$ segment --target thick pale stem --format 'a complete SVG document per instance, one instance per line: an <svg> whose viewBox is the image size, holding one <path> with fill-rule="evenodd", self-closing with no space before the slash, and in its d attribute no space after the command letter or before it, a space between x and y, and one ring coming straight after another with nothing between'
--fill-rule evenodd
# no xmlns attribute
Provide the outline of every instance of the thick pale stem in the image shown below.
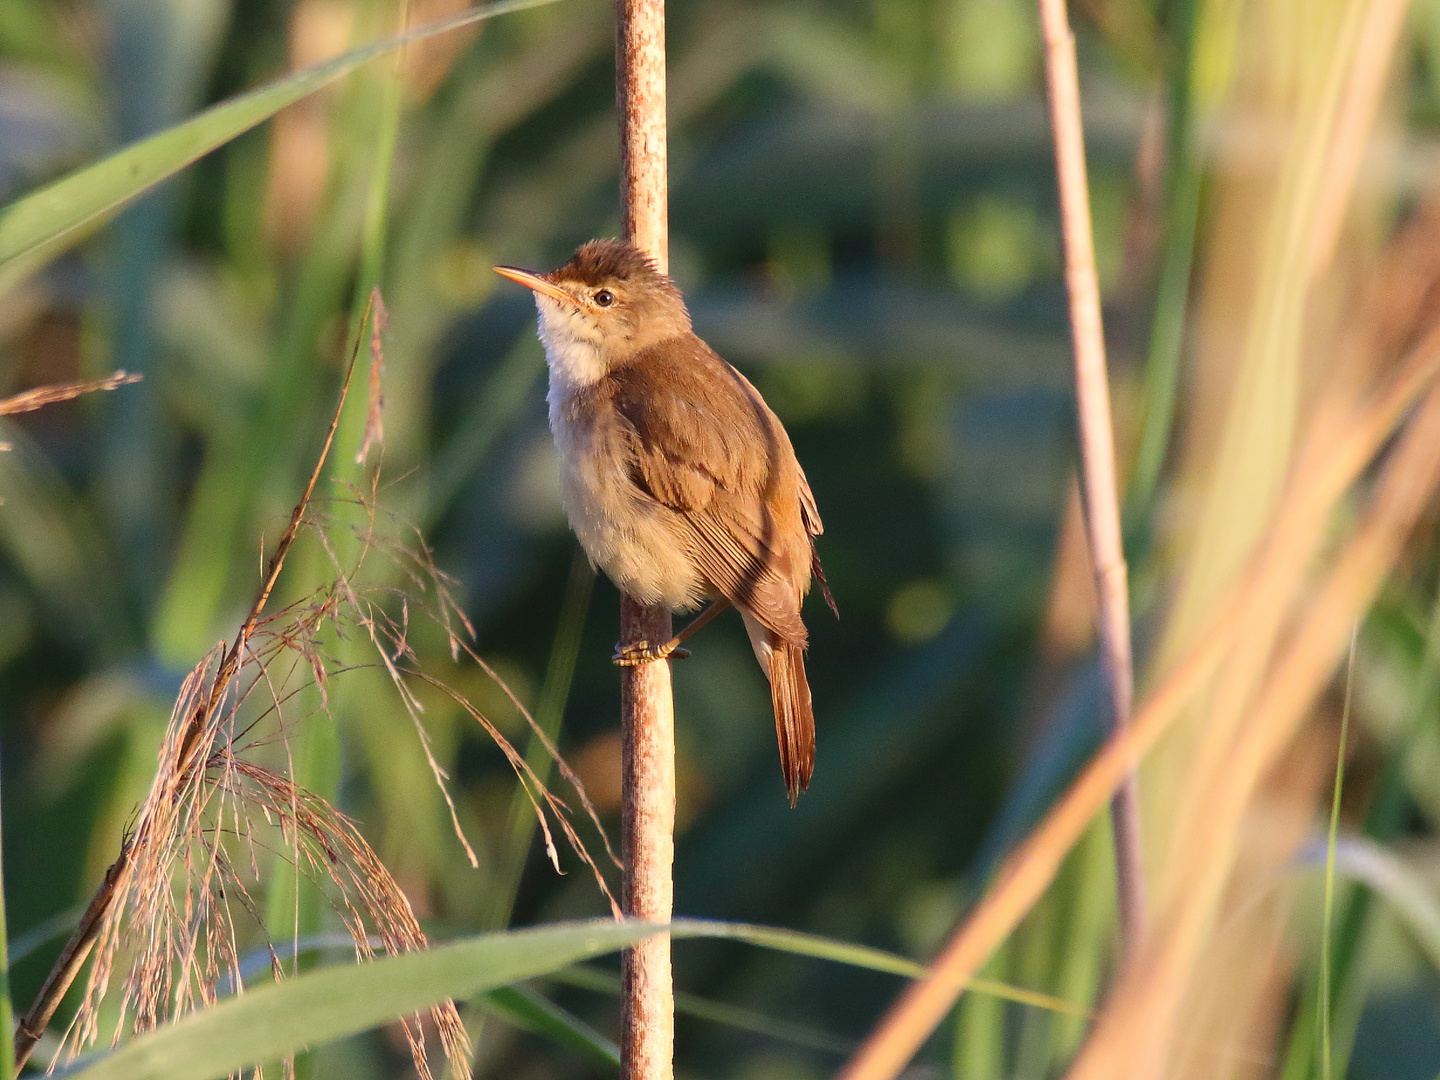
<svg viewBox="0 0 1440 1080"><path fill-rule="evenodd" d="M1091 222L1074 39L1069 27L1064 0L1038 0L1046 56L1046 77L1055 154L1076 380L1077 405L1087 529L1096 582L1102 656L1116 729L1129 724L1133 686L1127 571L1123 548L1105 348ZM1123 945L1128 951L1138 943L1145 921L1144 877L1136 780L1133 774L1116 793L1112 805L1116 854L1119 918Z"/></svg>
<svg viewBox="0 0 1440 1080"><path fill-rule="evenodd" d="M668 270L668 161L666 115L665 16L663 0L616 0L617 24L617 110L620 120L622 207L626 236L654 259L662 272Z"/></svg>
<svg viewBox="0 0 1440 1080"><path fill-rule="evenodd" d="M673 839L675 803L674 725L669 662L657 661L622 670L622 856L625 866L622 901L626 915L661 923L670 921L673 905ZM626 951L623 959L622 1076L626 1080L670 1080L673 1074L673 997L669 935L658 935ZM626 641L666 641L671 634L671 617L666 609L642 606L627 597L622 599L622 638Z"/></svg>
<svg viewBox="0 0 1440 1080"><path fill-rule="evenodd" d="M668 923L672 915L675 784L673 704L668 660L622 669L622 744L623 766L622 855L625 866L622 903L627 916ZM652 257L663 272L668 266L664 0L617 0L617 110L620 118L621 190L626 236ZM621 1051L621 1080L670 1080L673 1076L674 1009L669 936L660 934L624 954ZM672 636L670 612L643 606L624 596L621 608L621 643L664 643Z"/></svg>

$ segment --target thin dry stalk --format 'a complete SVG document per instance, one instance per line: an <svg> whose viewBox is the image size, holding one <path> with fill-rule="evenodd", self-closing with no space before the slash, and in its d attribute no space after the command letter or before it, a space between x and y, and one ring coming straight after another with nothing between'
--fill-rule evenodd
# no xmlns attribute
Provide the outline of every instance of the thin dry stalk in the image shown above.
<svg viewBox="0 0 1440 1080"><path fill-rule="evenodd" d="M309 484L269 562L261 588L233 643L213 649L188 677L180 693L161 750L156 777L117 858L16 1035L16 1060L25 1061L89 953L96 953L82 1004L67 1040L74 1049L98 1037L98 1009L122 951L130 955L115 1034L117 1040L127 1025L143 1032L173 1015L213 1004L225 989L241 992L239 937L230 904L237 904L259 925L259 911L234 864L234 844L248 857L252 880L259 877L256 847L266 849L250 816L257 809L294 851L297 868L335 883L340 896L340 918L354 935L359 955L369 955L369 922L389 950L424 948L425 938L401 889L351 824L321 801L282 777L240 759L241 743L257 721L239 727L239 709L263 679L273 702L263 714L280 714L282 702L294 694L272 680L270 667L288 653L292 671L306 660L323 689L323 669L314 646L320 624L336 620L333 595L267 617L263 613L305 517L336 434L349 384L349 374ZM454 1006L448 1002L430 1012L458 1075L468 1075L468 1043ZM428 1077L422 1028L414 1019L403 1022L421 1075Z"/></svg>
<svg viewBox="0 0 1440 1080"><path fill-rule="evenodd" d="M379 929L382 942L394 949L423 948L425 939L402 891L356 831L341 816L291 782L237 758L238 709L263 677L271 687L274 712L279 714L282 698L269 676L269 666L285 652L312 642L320 622L334 619L334 600L325 599L280 626L263 614L309 506L336 435L359 346L358 340L339 401L311 479L268 565L261 588L233 643L213 650L186 679L161 748L158 772L132 831L31 1013L35 1020L17 1032L17 1055L27 1054L93 945L96 957L71 1034L72 1049L98 1037L98 1009L122 950L131 954L114 1038L119 1038L128 1021L137 1032L153 1028L168 1016L212 1005L225 986L242 991L238 935L228 897L259 922L257 908L232 862L226 834L239 838L257 878L256 831L249 812L257 807L289 841L299 867L329 877L340 890L342 917L363 956L370 949L367 919ZM451 1061L466 1076L469 1045L454 1006L448 1003L431 1011ZM419 1020L403 1023L420 1074L429 1077ZM246 686L238 676L252 660L260 671Z"/></svg>
<svg viewBox="0 0 1440 1080"><path fill-rule="evenodd" d="M622 755L622 903L627 916L665 924L673 913L673 858L675 807L675 763L673 701L668 660L623 669L621 701ZM621 195L626 235L664 270L668 267L665 12L663 0L617 0L617 109L620 117ZM622 1080L669 1080L673 1075L674 1007L669 935L658 935L626 951L622 960ZM622 597L620 641L666 641L671 635L671 615L664 607L648 607Z"/></svg>
<svg viewBox="0 0 1440 1080"><path fill-rule="evenodd" d="M1045 49L1047 92L1055 150L1072 340L1076 373L1076 392L1087 528L1100 616L1101 652L1110 692L1114 730L1128 726L1134 693L1127 569L1123 547L1103 326L1093 241L1074 38L1069 26L1064 0L1038 0ZM1117 790L1112 805L1121 945L1128 951L1140 941L1145 922L1145 886L1137 778L1133 775Z"/></svg>
<svg viewBox="0 0 1440 1080"><path fill-rule="evenodd" d="M1261 551L1228 591L1190 647L1136 711L1129 729L1115 733L1030 835L1004 863L990 889L948 941L925 978L911 985L882 1019L840 1075L840 1080L893 1080L954 1004L954 1000L1050 885L1062 861L1118 785L1177 718L1251 624L1277 602L1276 567L1293 566L1295 544L1314 530L1380 451L1412 405L1440 375L1440 330L1432 330L1395 374L1386 389L1358 412L1337 402L1318 407L1310 453L1304 455ZM1356 541L1329 579L1335 589L1373 556ZM1346 626L1352 623L1359 607L1349 613Z"/></svg>
<svg viewBox="0 0 1440 1080"><path fill-rule="evenodd" d="M383 374L384 364L382 342L382 335L389 323L389 315L378 287L372 289L370 303L374 311L370 350L371 361L368 384L366 423L360 447L354 460L357 465L364 465L371 447L383 443Z"/></svg>
<svg viewBox="0 0 1440 1080"><path fill-rule="evenodd" d="M336 573L336 590L354 622L367 634L413 725L433 776L445 799L456 836L474 866L479 864L462 830L448 788L449 777L434 757L428 734L421 719L421 706L406 680L422 681L443 693L476 722L504 754L535 811L549 858L558 873L562 871L546 811L553 815L571 847L591 871L617 919L622 916L604 876L569 820L570 808L550 790L494 723L461 693L421 669L407 638L412 600L434 598L417 608L444 632L453 661L467 656L501 691L532 730L583 807L614 866L622 868L594 806L580 780L522 701L474 647L475 630L454 597L454 580L438 568L418 526L387 512L385 518L412 534L412 545L384 538L375 528L377 494L373 488L366 496L354 491L353 505L360 507L367 517L367 527L356 539L359 553L352 567L345 567L330 542L326 528L316 527L315 534ZM381 599L358 593L353 585L371 549L380 551L408 580L414 593L385 589ZM399 600L398 620L386 609L383 599ZM324 679L323 667L317 667L317 685Z"/></svg>
<svg viewBox="0 0 1440 1080"><path fill-rule="evenodd" d="M113 390L121 386L141 381L143 375L129 374L123 370L118 370L104 378L70 383L45 385L0 400L0 415L9 415L33 411L49 404L70 400L92 392Z"/></svg>
<svg viewBox="0 0 1440 1080"><path fill-rule="evenodd" d="M15 1069L17 1073L23 1069L35 1047L46 1030L54 1014L94 946L103 916L112 902L116 882L128 865L131 844L128 837L122 844L120 855L110 867L82 917L26 1014L18 1020L14 1043Z"/></svg>
<svg viewBox="0 0 1440 1080"><path fill-rule="evenodd" d="M1390 72L1393 55L1410 5L1408 0L1370 0L1354 49L1349 80L1338 111L1315 210L1311 272L1316 278L1328 268L1358 179Z"/></svg>
<svg viewBox="0 0 1440 1080"><path fill-rule="evenodd" d="M1237 852L1240 827L1257 787L1293 738L1342 657L1356 619L1362 615L1400 553L1404 541L1431 500L1440 477L1440 393L1434 390L1387 465L1365 523L1349 545L1318 599L1297 622L1293 637L1267 680L1261 697L1247 713L1247 723L1230 757L1226 783L1210 789L1206 818L1186 833L1187 889L1120 986L1096 1033L1068 1075L1074 1080L1156 1075L1172 1040L1176 1015L1193 964L1204 943Z"/></svg>

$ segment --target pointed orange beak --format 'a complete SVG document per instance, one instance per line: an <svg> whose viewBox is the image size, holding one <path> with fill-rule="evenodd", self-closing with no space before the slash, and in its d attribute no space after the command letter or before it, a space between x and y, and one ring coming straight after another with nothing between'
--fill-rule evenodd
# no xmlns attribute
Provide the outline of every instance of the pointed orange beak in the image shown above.
<svg viewBox="0 0 1440 1080"><path fill-rule="evenodd" d="M552 283L544 276L524 269L508 266L494 266L495 272L534 291L566 304L575 305L575 298Z"/></svg>

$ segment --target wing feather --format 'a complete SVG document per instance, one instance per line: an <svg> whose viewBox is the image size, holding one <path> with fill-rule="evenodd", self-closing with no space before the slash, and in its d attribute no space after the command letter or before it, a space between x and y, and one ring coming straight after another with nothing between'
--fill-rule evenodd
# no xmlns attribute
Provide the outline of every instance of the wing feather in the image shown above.
<svg viewBox="0 0 1440 1080"><path fill-rule="evenodd" d="M654 499L677 513L692 555L713 590L754 615L758 621L793 645L803 647L807 638L799 607L809 586L812 555L808 537L819 533L819 515L784 430L747 379L693 337L687 344L691 355L675 357L673 341L663 350L643 350L628 366L610 374L615 383L614 402L630 428L632 481ZM798 551L795 538L806 538Z"/></svg>

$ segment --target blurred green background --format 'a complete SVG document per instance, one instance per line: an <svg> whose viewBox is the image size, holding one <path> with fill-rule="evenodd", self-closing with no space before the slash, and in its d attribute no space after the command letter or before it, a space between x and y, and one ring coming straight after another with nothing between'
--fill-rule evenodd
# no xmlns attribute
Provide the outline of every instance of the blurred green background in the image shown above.
<svg viewBox="0 0 1440 1080"><path fill-rule="evenodd" d="M360 286L376 273L390 311L381 505L420 526L478 631L480 653L545 722L618 835L617 594L604 578L592 584L562 515L531 299L489 272L496 261L550 269L586 238L618 233L611 10L598 0L567 0L414 47L406 57L387 210L372 209L393 65L380 61L218 150L0 302L0 390L127 369L145 382L3 423L0 484L0 699L6 884L12 945L36 946L15 969L16 1003L28 1003L146 789L179 681L217 640L232 636L309 471L335 398ZM812 602L810 670L820 735L815 781L794 812L784 799L764 683L736 618L722 618L675 671L680 777L676 896L679 914L785 925L924 958L1101 735L1100 688L1080 570L1056 556L1075 460L1071 375L1039 40L1031 0L678 0L669 8L672 266L702 336L752 378L788 427L826 522L819 549L843 619ZM1139 652L1163 600L1153 485L1169 436L1164 374L1179 354L1191 239L1203 228L1204 109L1223 99L1227 41L1218 31L1196 45L1196 22L1240 5L1187 0L1088 0L1075 4L1096 233L1123 459L1148 435L1129 510ZM349 0L0 0L0 203L263 79L396 29L394 4ZM531 831L506 760L463 711L429 698L424 716L481 867L467 865L399 700L360 673L300 729L299 776L358 819L435 937L606 912L593 880L566 850L556 876ZM898 979L721 943L677 944L678 988L751 1015L679 1020L679 1075L747 1080L828 1075L898 989ZM1109 840L1102 821L987 974L1088 1005L1113 959ZM1440 1071L1440 977L1376 911L1377 934L1350 1076L1427 1080ZM924 1075L1043 1078L1069 1058L1081 1031L1076 1021L971 995L927 1051ZM1433 586L1397 584L1367 631L1357 702L1372 773L1410 753L1383 726L1420 679ZM1416 173L1433 161L1440 115L1440 3L1415 5L1393 120ZM605 1067L491 1017L478 1030L482 1076L607 1076ZM488 678L449 659L442 636L416 628L420 661L461 687L523 748L527 728ZM315 1076L382 1077L411 1068L398 1043L382 1032L321 1051L303 1066ZM1419 862L1434 861L1440 781L1419 766L1409 770L1401 829ZM612 1038L618 1007L606 992L546 983L543 992ZM314 552L287 571L288 599L306 595L328 572ZM411 0L411 25L454 12L454 0ZM318 906L301 930L334 929ZM289 903L276 883L270 931Z"/></svg>

